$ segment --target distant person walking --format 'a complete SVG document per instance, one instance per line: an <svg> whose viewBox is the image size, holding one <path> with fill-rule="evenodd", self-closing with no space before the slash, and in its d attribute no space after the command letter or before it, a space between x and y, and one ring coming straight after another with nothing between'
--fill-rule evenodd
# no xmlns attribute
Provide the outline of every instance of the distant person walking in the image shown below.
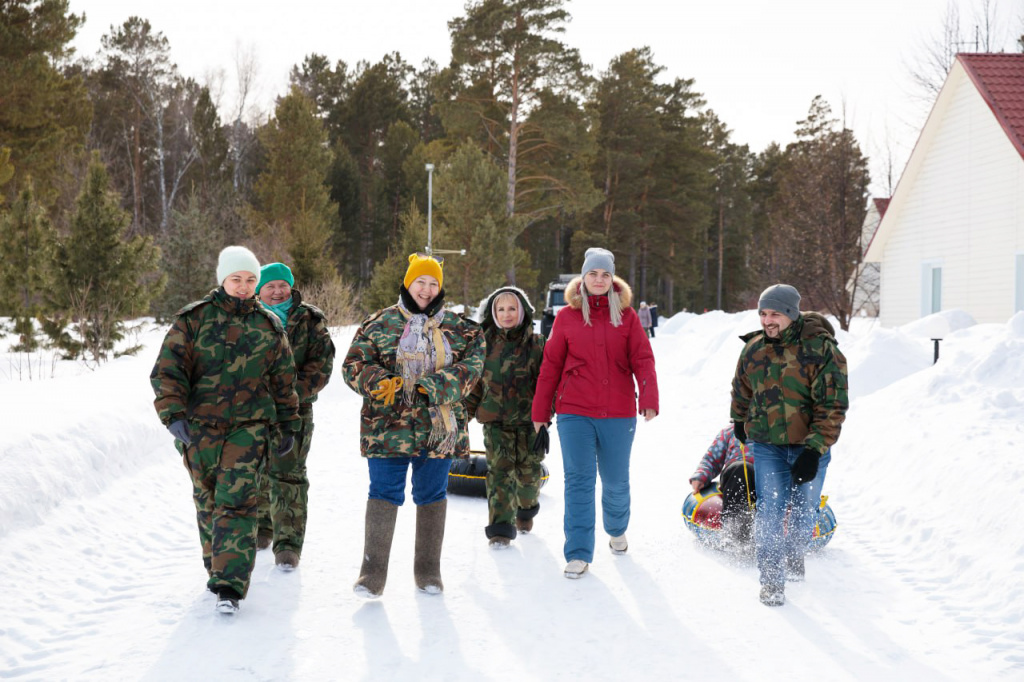
<svg viewBox="0 0 1024 682"><path fill-rule="evenodd" d="M603 525L613 554L624 554L628 548L626 533L630 516L629 463L638 410L648 422L658 414L658 390L654 358L648 338L630 304L632 293L626 282L615 276L614 254L602 248L587 249L581 276L572 280L566 288L567 306L558 312L545 351L531 413L536 431L546 428L555 409L565 475L564 555L568 563L563 574L572 579L583 577L593 559L595 539L595 495L597 476L601 476Z"/></svg>
<svg viewBox="0 0 1024 682"><path fill-rule="evenodd" d="M838 440L848 407L846 359L838 349L833 326L820 314L799 312L800 293L791 285L777 284L765 289L757 303L762 329L740 337L745 344L738 361L732 385L731 415L737 440L747 444L756 461L755 480L757 503L754 533L761 588L760 601L773 607L784 604L784 581L804 579L804 554L812 537L815 512L831 456L831 446Z"/></svg>
<svg viewBox="0 0 1024 682"><path fill-rule="evenodd" d="M648 337L653 336L653 332L652 313L646 302L641 302L640 307L638 311L638 315L641 326Z"/></svg>
<svg viewBox="0 0 1024 682"><path fill-rule="evenodd" d="M658 327L659 319L658 307L656 303L650 303L649 307L652 323L650 329L650 337L653 338L655 337L655 329Z"/></svg>
<svg viewBox="0 0 1024 682"><path fill-rule="evenodd" d="M290 268L282 263L272 263L262 267L256 292L261 302L279 318L286 331L293 354L297 376L296 389L299 399L300 426L294 447L286 454L269 458L261 494L259 539L261 545L272 542L276 566L288 572L298 566L303 547L308 515L308 496L309 484L306 465L314 429L313 406L320 392L331 379L335 355L335 349L324 313L318 308L303 300L301 292L294 287L294 277Z"/></svg>
<svg viewBox="0 0 1024 682"><path fill-rule="evenodd" d="M204 298L179 310L164 340L150 377L159 418L175 438L175 443L191 476L204 564L209 576L207 588L218 595L217 611L233 614L247 594L255 559L258 518L259 479L267 457L278 457L290 452L300 425L292 350L279 317L259 304L255 296L261 266L253 253L242 246L228 246L219 255L217 276L220 286ZM275 452L271 452L272 430L278 427L282 434Z"/></svg>
<svg viewBox="0 0 1024 682"><path fill-rule="evenodd" d="M420 591L437 594L443 591L440 562L447 507L446 491L451 458L470 454L464 401L483 371L485 339L479 325L444 308L442 260L423 254L412 254L400 289L398 303L370 315L357 330L343 364L344 381L363 398L359 445L368 465L370 482L365 521L365 540L361 570L353 591L369 599L381 596L385 586L398 507L404 503L407 478L411 469L412 496L417 508L414 571L416 585Z"/></svg>

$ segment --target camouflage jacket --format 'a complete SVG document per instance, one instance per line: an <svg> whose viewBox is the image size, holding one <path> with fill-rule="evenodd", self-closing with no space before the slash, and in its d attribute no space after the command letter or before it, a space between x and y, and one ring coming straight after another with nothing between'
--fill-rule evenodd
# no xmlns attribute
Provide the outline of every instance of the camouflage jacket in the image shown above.
<svg viewBox="0 0 1024 682"><path fill-rule="evenodd" d="M302 301L301 292L292 288L293 307L288 311L286 332L292 349L297 376L295 388L300 402L300 412L305 414L311 412L311 404L317 400L317 395L331 379L335 354L335 347L331 338L324 313L316 307Z"/></svg>
<svg viewBox="0 0 1024 682"><path fill-rule="evenodd" d="M746 422L746 433L749 440L776 445L801 444L822 454L837 441L849 405L846 359L838 349L833 327L818 313L804 313L782 332L779 339L769 339L761 330L740 337L745 343L737 365L732 385L731 420Z"/></svg>
<svg viewBox="0 0 1024 682"><path fill-rule="evenodd" d="M467 418L464 400L481 374L485 355L485 341L479 325L454 313L445 312L440 329L450 345L453 355L452 364L419 380L418 384L428 392L426 396L417 396L415 404L404 404L401 391L392 405L385 405L371 396L370 392L377 389L381 380L402 375L396 360L398 344L407 321L396 305L377 311L361 324L354 337L343 364L343 376L346 383L363 398L360 435L361 454L365 457L410 457L425 453L431 457L446 457L428 445L432 422L426 405L448 404L453 410L460 432L454 456L466 456L469 452L469 438L466 430Z"/></svg>
<svg viewBox="0 0 1024 682"><path fill-rule="evenodd" d="M533 332L532 308L521 291L513 287L504 287L494 292L487 300L482 325L485 337L487 352L481 380L476 384L465 403L470 416L482 423L493 423L511 426L532 425L531 408L543 355L545 336ZM503 292L513 293L519 298L523 313L523 321L511 331L498 327L493 318L492 309L494 299Z"/></svg>
<svg viewBox="0 0 1024 682"><path fill-rule="evenodd" d="M279 319L254 299L242 300L227 295L221 287L201 300L190 304L179 311L164 340L150 378L156 396L155 405L161 421L166 425L183 418L193 419L207 425L222 428L248 422L279 423L286 431L298 429L298 399L295 389L295 369L292 351Z"/></svg>

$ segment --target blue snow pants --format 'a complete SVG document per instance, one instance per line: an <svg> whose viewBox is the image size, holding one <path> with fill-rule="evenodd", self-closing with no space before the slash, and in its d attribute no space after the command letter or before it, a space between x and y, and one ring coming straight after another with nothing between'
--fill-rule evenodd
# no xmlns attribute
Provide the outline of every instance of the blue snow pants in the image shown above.
<svg viewBox="0 0 1024 682"><path fill-rule="evenodd" d="M593 560L595 539L595 500L597 475L600 474L602 490L601 500L604 530L612 537L625 534L630 516L629 460L636 427L636 418L594 418L560 413L557 417L557 427L564 465L565 495L564 530L565 536L564 555L567 562L578 558L590 564Z"/></svg>

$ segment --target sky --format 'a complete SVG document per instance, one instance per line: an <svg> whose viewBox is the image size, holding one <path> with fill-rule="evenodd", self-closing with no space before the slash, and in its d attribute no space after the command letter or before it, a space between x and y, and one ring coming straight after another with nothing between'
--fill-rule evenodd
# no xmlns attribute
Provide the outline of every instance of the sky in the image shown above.
<svg viewBox="0 0 1024 682"><path fill-rule="evenodd" d="M733 141L759 152L772 142L789 143L816 95L823 95L838 118L845 119L872 161L873 193L888 194L887 168L902 170L931 105L914 89L908 75L925 45L941 34L946 0L863 0L853 3L834 3L817 0L720 0L716 2L681 2L677 0L574 0L566 4L572 17L564 38L598 74L619 53L649 45L666 78L695 79L695 88L733 132ZM203 81L220 69L227 77L222 103L234 101L233 73L237 54L253 51L259 56L263 112L271 112L273 98L285 91L289 69L313 51L354 66L360 59L375 62L394 50L417 67L428 56L443 65L451 56L447 21L463 14L465 0L390 0L386 2L335 0L294 0L285 4L263 0L70 0L71 11L86 14L87 21L74 43L80 55L92 55L100 48L100 37L132 15L142 16L169 39L173 58L183 74ZM997 33L1006 49L1015 49L1012 37L1024 33L1024 0L993 0L999 17ZM953 0L968 31L981 0Z"/></svg>
<svg viewBox="0 0 1024 682"><path fill-rule="evenodd" d="M4 549L0 567L0 678L7 680L367 680L501 681L714 679L759 682L780 680L1017 682L1024 677L1024 540L1017 513L1023 513L1024 311L1000 324L976 324L954 309L893 329L858 317L850 333L837 333L849 367L851 406L822 488L838 521L831 543L806 558L806 582L787 584L785 606L772 609L759 604L757 571L749 557L701 546L681 518L690 475L728 417L730 379L742 345L738 336L757 327L757 312L680 314L662 321L654 340L662 414L637 428L631 463L632 507L627 555L612 556L599 525L594 562L580 581L563 578L563 474L558 437L553 437L534 530L501 551L490 550L484 531L488 513L484 498L450 495L442 561L443 596L420 595L413 582L414 511L410 502L400 509L386 589L380 600L364 601L351 592L361 561L367 472L357 447L361 399L335 374L315 406L316 431L309 460L309 524L301 565L292 574L278 571L268 550L258 553L249 594L234 617L217 614L205 581L188 476L154 410L148 376L166 329L151 322L125 342L143 344L143 351L94 368L54 359L48 350L30 356L6 351L14 336L0 337L0 541ZM355 328L332 330L342 353ZM944 337L938 362L932 365L932 337ZM481 427L471 423L471 443L482 447Z"/></svg>

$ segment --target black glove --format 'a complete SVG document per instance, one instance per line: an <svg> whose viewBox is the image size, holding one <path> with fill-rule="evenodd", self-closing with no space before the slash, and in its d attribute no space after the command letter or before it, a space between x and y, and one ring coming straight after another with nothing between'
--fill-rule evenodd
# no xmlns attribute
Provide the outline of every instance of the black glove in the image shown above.
<svg viewBox="0 0 1024 682"><path fill-rule="evenodd" d="M192 444L192 439L187 420L183 419L179 419L171 424L167 427L170 433L178 440L187 446Z"/></svg>
<svg viewBox="0 0 1024 682"><path fill-rule="evenodd" d="M814 479L818 471L819 463L821 455L816 451L805 447L794 463L791 468L794 484L799 485L806 483Z"/></svg>
<svg viewBox="0 0 1024 682"><path fill-rule="evenodd" d="M745 428L745 422L734 422L734 433L736 438L741 444L746 444L747 438Z"/></svg>
<svg viewBox="0 0 1024 682"><path fill-rule="evenodd" d="M291 434L282 434L280 442L277 451L277 456L283 456L293 449L295 437Z"/></svg>
<svg viewBox="0 0 1024 682"><path fill-rule="evenodd" d="M548 454L550 442L548 431L546 426L541 426L539 430L536 434L534 443L532 449L535 454Z"/></svg>

